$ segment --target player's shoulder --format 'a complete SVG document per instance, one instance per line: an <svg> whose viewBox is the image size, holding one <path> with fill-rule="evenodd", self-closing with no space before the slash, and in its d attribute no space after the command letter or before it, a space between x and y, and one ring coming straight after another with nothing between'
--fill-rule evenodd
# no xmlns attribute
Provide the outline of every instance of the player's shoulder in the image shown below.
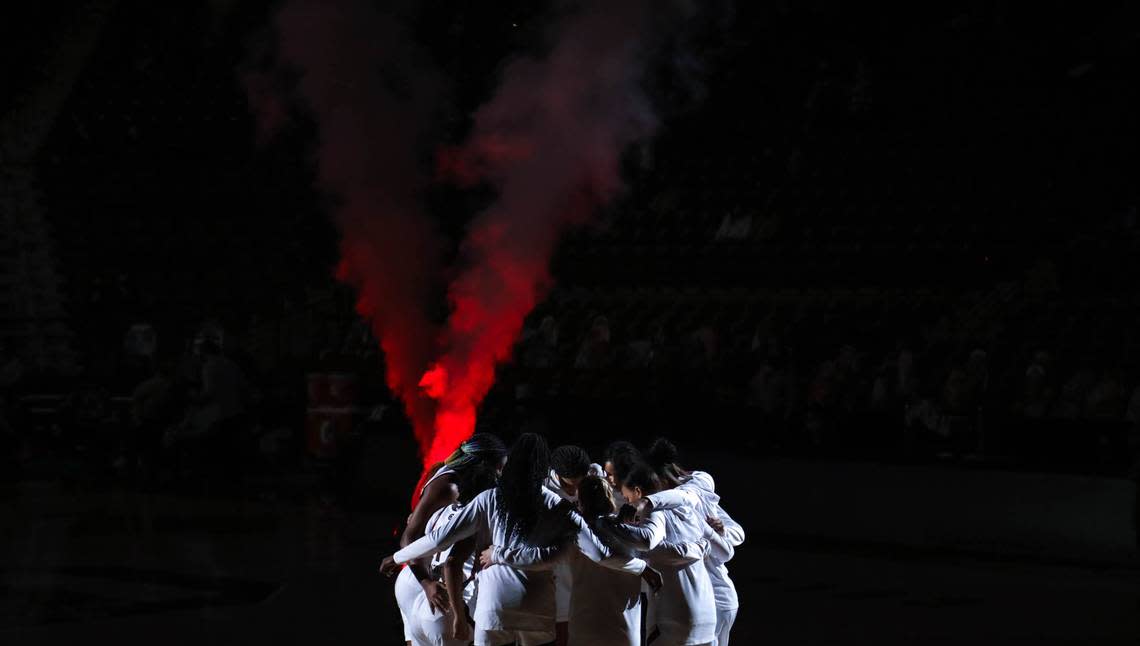
<svg viewBox="0 0 1140 646"><path fill-rule="evenodd" d="M553 491L547 486L542 486L541 491L543 501L548 508L554 508L564 502L564 499L557 493Z"/></svg>
<svg viewBox="0 0 1140 646"><path fill-rule="evenodd" d="M481 507L491 505L497 499L498 489L497 487L493 487L481 492L472 498L468 505L476 505Z"/></svg>
<svg viewBox="0 0 1140 646"><path fill-rule="evenodd" d="M715 479L707 472L696 470L689 473L689 478L685 484L693 488L709 493L715 493Z"/></svg>

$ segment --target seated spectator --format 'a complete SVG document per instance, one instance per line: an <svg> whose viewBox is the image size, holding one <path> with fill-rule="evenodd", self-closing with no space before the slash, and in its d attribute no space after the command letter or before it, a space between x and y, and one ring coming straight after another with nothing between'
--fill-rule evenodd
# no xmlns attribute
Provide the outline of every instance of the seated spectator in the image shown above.
<svg viewBox="0 0 1140 646"><path fill-rule="evenodd" d="M1121 419L1125 404L1121 385L1115 376L1107 370L1101 376L1094 387L1090 390L1086 399L1085 407L1086 417L1092 421L1107 422L1117 421Z"/></svg>
<svg viewBox="0 0 1140 646"><path fill-rule="evenodd" d="M1045 369L1039 363L1034 363L1026 370L1023 388L1022 399L1019 406L1022 417L1032 419L1042 419L1049 409L1052 397L1046 379Z"/></svg>
<svg viewBox="0 0 1140 646"><path fill-rule="evenodd" d="M599 369L608 365L610 356L610 330L608 321L605 316L597 316L594 320L590 331L581 344L575 360L575 367L583 369Z"/></svg>
<svg viewBox="0 0 1140 646"><path fill-rule="evenodd" d="M717 231L714 236L714 240L745 240L749 237L752 227L752 218L751 214L745 214L730 212L725 214Z"/></svg>

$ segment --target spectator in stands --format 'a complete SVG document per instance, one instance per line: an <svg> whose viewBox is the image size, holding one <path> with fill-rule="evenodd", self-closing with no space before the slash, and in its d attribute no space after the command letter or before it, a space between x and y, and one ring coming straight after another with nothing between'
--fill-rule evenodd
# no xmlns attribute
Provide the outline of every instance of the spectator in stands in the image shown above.
<svg viewBox="0 0 1140 646"><path fill-rule="evenodd" d="M1018 407L1022 416L1029 419L1042 419L1048 411L1051 400L1051 393L1047 384L1045 368L1037 363L1033 363L1026 369L1022 393L1022 398Z"/></svg>
<svg viewBox="0 0 1140 646"><path fill-rule="evenodd" d="M651 364L653 353L653 342L649 334L645 334L643 329L641 334L636 335L629 343L627 349L627 354L626 369L635 369L646 368Z"/></svg>
<svg viewBox="0 0 1140 646"><path fill-rule="evenodd" d="M759 432L760 439L767 445L777 445L781 440L786 405L784 399L788 386L786 373L777 362L765 358L752 376L748 388L746 404L758 412Z"/></svg>
<svg viewBox="0 0 1140 646"><path fill-rule="evenodd" d="M915 356L909 346L900 341L898 345L898 353L896 366L897 372L896 384L898 396L905 401L909 400L917 395L917 373L915 363Z"/></svg>
<svg viewBox="0 0 1140 646"><path fill-rule="evenodd" d="M965 366L966 388L968 403L971 408L975 410L982 404L989 389L989 379L988 354L980 348L972 350Z"/></svg>
<svg viewBox="0 0 1140 646"><path fill-rule="evenodd" d="M1105 371L1087 395L1085 406L1086 417L1091 421L1106 422L1120 421L1124 408L1123 393L1120 381L1112 371Z"/></svg>
<svg viewBox="0 0 1140 646"><path fill-rule="evenodd" d="M205 467L211 483L226 486L238 475L245 449L248 426L247 406L249 398L249 384L238 365L222 353L222 338L220 334L206 330L195 339L194 347L201 360L200 390L191 398L193 407L186 419L167 441L178 441L189 451L191 461L198 467Z"/></svg>
<svg viewBox="0 0 1140 646"><path fill-rule="evenodd" d="M962 368L954 367L950 371L942 392L942 409L947 413L953 415L965 415L969 413L969 407L967 381L966 373Z"/></svg>
<svg viewBox="0 0 1140 646"><path fill-rule="evenodd" d="M21 447L22 442L13 425L11 420L16 387L22 374L22 369L16 358L9 353L7 344L0 341L0 469L5 477L15 473L15 466L17 462L17 455Z"/></svg>
<svg viewBox="0 0 1140 646"><path fill-rule="evenodd" d="M548 369L553 367L558 357L558 328L556 320L553 316L548 315L543 318L537 331L524 340L525 346L523 361L527 367L539 369Z"/></svg>
<svg viewBox="0 0 1140 646"><path fill-rule="evenodd" d="M717 360L719 353L719 337L713 325L706 324L699 327L693 334L693 339L697 350L704 365L708 365L713 363Z"/></svg>
<svg viewBox="0 0 1140 646"><path fill-rule="evenodd" d="M130 326L124 335L123 344L123 363L119 367L119 372L123 389L116 392L126 392L136 384L145 379L151 374L154 363L154 357L157 346L157 334L153 326L145 322L138 322Z"/></svg>
<svg viewBox="0 0 1140 646"><path fill-rule="evenodd" d="M1052 416L1059 419L1074 420L1081 418L1084 413L1085 405L1089 393L1095 384L1095 374L1087 365L1077 371L1063 386L1058 400L1053 407Z"/></svg>
<svg viewBox="0 0 1140 646"><path fill-rule="evenodd" d="M11 351L8 345L0 340L0 392L9 392L15 389L15 388L22 378L24 372L23 365L19 357L15 353Z"/></svg>
<svg viewBox="0 0 1140 646"><path fill-rule="evenodd" d="M719 241L742 240L748 239L752 229L752 215L749 213L742 213L737 210L733 210L725 214L713 238Z"/></svg>
<svg viewBox="0 0 1140 646"><path fill-rule="evenodd" d="M575 367L585 369L600 369L608 366L611 352L610 347L611 334L608 319L600 315L594 318L590 331L581 344L575 362Z"/></svg>
<svg viewBox="0 0 1140 646"><path fill-rule="evenodd" d="M891 360L887 357L875 371L871 386L869 398L869 407L871 411L878 413L885 413L890 411L892 385L890 380L893 373Z"/></svg>
<svg viewBox="0 0 1140 646"><path fill-rule="evenodd" d="M138 475L142 484L153 482L164 433L177 419L178 412L171 365L163 359L155 364L152 374L137 385L131 396L131 428L127 453L128 469Z"/></svg>
<svg viewBox="0 0 1140 646"><path fill-rule="evenodd" d="M810 386L808 406L804 429L808 440L814 447L823 447L831 443L834 418L836 411L837 397L836 368L833 360L825 360L820 364Z"/></svg>

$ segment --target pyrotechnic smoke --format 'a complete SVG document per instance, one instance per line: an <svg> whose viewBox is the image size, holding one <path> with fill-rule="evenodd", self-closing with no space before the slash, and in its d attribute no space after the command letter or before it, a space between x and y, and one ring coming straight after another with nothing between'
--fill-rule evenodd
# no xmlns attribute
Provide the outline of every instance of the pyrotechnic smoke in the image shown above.
<svg viewBox="0 0 1140 646"><path fill-rule="evenodd" d="M460 263L447 291L452 313L441 330L427 314L438 272L434 229L421 204L425 178L419 171L426 115L439 99L437 76L424 68L397 22L379 15L358 0L292 0L276 17L281 60L302 73L298 89L316 118L320 130L319 177L322 188L342 199L336 217L343 233L340 277L359 288L359 314L371 319L387 360L389 385L402 398L415 427L426 466L442 460L474 431L477 408L493 384L496 365L508 359L525 318L550 287L549 263L561 231L585 221L622 189L620 161L626 147L653 134L659 122L644 91L650 57L684 25L698 5L682 0L589 0L572 4L550 31L552 44L544 56L518 59L506 65L494 96L475 113L474 129L463 144L439 151L436 170L460 184L489 183L497 193L492 204L472 220L460 249ZM258 112L271 121L280 118L281 106L271 102ZM264 84L253 83L250 100L264 94Z"/></svg>
<svg viewBox="0 0 1140 646"><path fill-rule="evenodd" d="M285 5L275 18L278 64L300 75L296 90L318 125L317 171L319 187L337 200L335 217L342 235L337 278L354 286L358 293L356 310L371 323L385 356L387 385L402 399L422 448L430 446L435 405L417 385L435 354L438 327L429 314L439 275L440 249L432 221L423 210L421 195L430 180L424 152L431 150L430 116L440 101L440 78L428 68L398 21L359 0L295 0ZM280 125L282 109L279 97L265 91L264 76L252 76L250 98L263 126Z"/></svg>
<svg viewBox="0 0 1140 646"><path fill-rule="evenodd" d="M494 382L495 365L508 359L525 318L549 287L548 265L559 235L567 226L582 222L621 189L620 156L627 145L651 134L658 123L642 90L651 5L649 1L585 2L557 28L554 47L543 60L519 59L506 67L496 95L475 114L475 128L466 145L447 153L443 167L453 169L463 182L480 175L498 188L498 199L474 220L462 249L466 266L448 288L452 311L443 339L445 352L423 380L439 403L435 440L428 456L441 457L474 430L476 408Z"/></svg>

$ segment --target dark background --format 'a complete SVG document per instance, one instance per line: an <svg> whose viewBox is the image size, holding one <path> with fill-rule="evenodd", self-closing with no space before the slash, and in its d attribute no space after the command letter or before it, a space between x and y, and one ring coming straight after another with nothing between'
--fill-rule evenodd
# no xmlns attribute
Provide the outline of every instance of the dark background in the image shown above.
<svg viewBox="0 0 1140 646"><path fill-rule="evenodd" d="M537 310L480 412L480 426L509 438L528 428L599 451L609 439L671 436L690 459L717 475L726 507L745 519L756 551L741 558L742 599L767 613L740 620L742 633L777 643L860 643L863 628L820 632L811 625L896 625L876 643L1135 642L1134 478L1140 414L1138 159L1140 32L1127 4L950 2L891 9L837 2L744 2L723 31L696 44L706 70L699 93L659 77L650 93L672 106L659 136L626 165L629 190L590 225L565 236L552 263L557 286ZM86 625L152 636L173 630L190 644L227 639L274 624L355 641L386 637L393 604L370 568L388 548L418 468L410 432L382 378L382 356L352 308L353 294L333 279L337 238L326 199L313 188L315 125L300 112L271 141L260 141L241 76L269 39L273 2L40 2L6 6L0 25L0 389L0 459L7 546L1 628L17 641L65 640ZM131 396L151 365L165 365L193 388L192 340L205 328L223 331L225 353L241 367L256 394L239 442L227 447L237 471L224 487L204 485L203 464L139 451L132 441ZM454 81L448 138L460 140L476 107L488 98L503 60L540 42L543 2L420 2L411 24L432 58ZM348 375L354 398L332 441L313 444L323 414L308 387L326 374ZM432 198L444 230L456 237L479 199L443 190ZM126 341L136 324L148 324L158 342L146 361ZM352 601L326 617L330 584ZM282 609L307 606L296 590L321 598L311 616ZM1043 600L1037 581L1069 581ZM1030 620L1029 608L1048 609L1056 625ZM968 614L948 621L930 607Z"/></svg>

